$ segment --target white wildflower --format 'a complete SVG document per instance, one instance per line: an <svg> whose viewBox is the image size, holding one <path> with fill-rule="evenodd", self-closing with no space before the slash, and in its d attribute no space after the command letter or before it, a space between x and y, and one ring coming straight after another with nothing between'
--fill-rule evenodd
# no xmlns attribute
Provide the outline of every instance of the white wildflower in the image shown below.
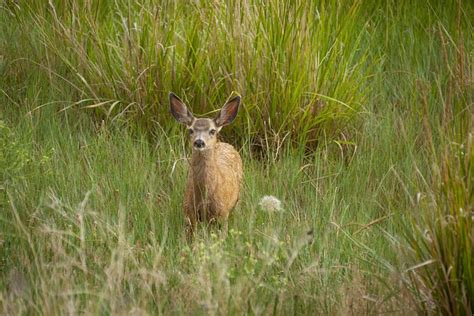
<svg viewBox="0 0 474 316"><path fill-rule="evenodd" d="M259 205L263 210L271 212L280 211L282 211L282 204L280 200L273 196L263 196L259 203Z"/></svg>

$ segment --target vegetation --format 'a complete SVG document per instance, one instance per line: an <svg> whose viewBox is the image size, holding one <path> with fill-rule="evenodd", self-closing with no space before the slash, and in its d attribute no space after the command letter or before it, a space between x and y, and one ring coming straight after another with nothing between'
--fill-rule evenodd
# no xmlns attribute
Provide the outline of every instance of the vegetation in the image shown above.
<svg viewBox="0 0 474 316"><path fill-rule="evenodd" d="M362 314L414 312L457 315L472 314L474 291L473 105L474 7L471 1L391 1L380 3L373 1L165 1L7 1L0 2L0 306L5 314L123 313L144 314ZM196 114L212 115L231 94L242 94L244 104L235 123L224 129L222 138L239 148L246 168L242 197L229 222L227 235L217 227L201 227L192 243L185 240L182 204L189 152L184 133L168 114L167 92L179 93ZM265 194L281 199L281 206L270 212L258 204Z"/></svg>

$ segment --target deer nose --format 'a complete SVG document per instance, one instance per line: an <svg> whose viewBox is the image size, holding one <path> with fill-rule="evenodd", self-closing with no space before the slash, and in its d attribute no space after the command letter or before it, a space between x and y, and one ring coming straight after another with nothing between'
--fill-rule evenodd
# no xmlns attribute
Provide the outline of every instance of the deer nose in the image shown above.
<svg viewBox="0 0 474 316"><path fill-rule="evenodd" d="M194 147L199 148L199 149L204 148L205 144L203 140L199 139L194 142Z"/></svg>

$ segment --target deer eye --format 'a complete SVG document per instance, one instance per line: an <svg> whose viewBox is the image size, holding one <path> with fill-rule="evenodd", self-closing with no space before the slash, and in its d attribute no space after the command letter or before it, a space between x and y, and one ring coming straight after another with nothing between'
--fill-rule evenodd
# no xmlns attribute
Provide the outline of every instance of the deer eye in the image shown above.
<svg viewBox="0 0 474 316"><path fill-rule="evenodd" d="M216 134L216 130L215 129L211 129L209 132L210 135L215 135Z"/></svg>
<svg viewBox="0 0 474 316"><path fill-rule="evenodd" d="M194 130L190 128L189 131L189 133L191 136L194 132Z"/></svg>

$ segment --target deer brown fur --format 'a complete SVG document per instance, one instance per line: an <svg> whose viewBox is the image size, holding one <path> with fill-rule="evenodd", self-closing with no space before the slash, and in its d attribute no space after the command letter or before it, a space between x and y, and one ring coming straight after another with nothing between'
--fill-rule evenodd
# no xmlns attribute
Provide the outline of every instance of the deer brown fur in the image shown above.
<svg viewBox="0 0 474 316"><path fill-rule="evenodd" d="M184 210L189 226L189 232L192 232L199 221L210 222L220 219L226 219L238 201L243 173L242 161L239 154L232 145L218 141L217 135L221 128L231 123L236 117L241 97L236 97L227 102L214 120L207 118L195 118L180 99L170 92L170 109L173 116L181 123L185 124L188 128L193 149L184 198Z"/></svg>

